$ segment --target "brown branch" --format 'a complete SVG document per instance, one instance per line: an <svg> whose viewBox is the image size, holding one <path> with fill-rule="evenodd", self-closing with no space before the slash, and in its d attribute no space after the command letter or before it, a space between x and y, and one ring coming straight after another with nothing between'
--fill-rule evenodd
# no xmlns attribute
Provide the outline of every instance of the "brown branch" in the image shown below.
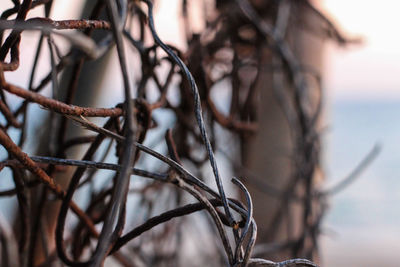
<svg viewBox="0 0 400 267"><path fill-rule="evenodd" d="M46 173L45 171L35 164L35 162L30 159L28 155L21 150L10 138L1 128L0 130L0 144L22 164L27 169L38 177L42 183L46 185L57 197L61 199L64 198L65 194L64 190L50 177ZM96 237L98 234L90 218L73 202L69 203L71 208L75 213L89 228L91 232Z"/></svg>
<svg viewBox="0 0 400 267"><path fill-rule="evenodd" d="M0 19L0 29L4 30L5 29L17 29L21 30L42 28L49 29L66 30L66 29L70 30L77 29L81 30L88 29L97 29L110 30L110 25L107 21L99 20L87 20L83 19L77 20L54 20L47 18L42 18L38 17L36 18L32 18L25 21L17 20L8 20Z"/></svg>
<svg viewBox="0 0 400 267"><path fill-rule="evenodd" d="M258 124L251 122L245 122L236 120L230 117L227 117L222 114L217 108L212 100L210 96L209 96L207 100L209 106L213 116L218 123L222 126L228 129L241 132L241 131L256 132L258 128Z"/></svg>
<svg viewBox="0 0 400 267"><path fill-rule="evenodd" d="M10 84L5 81L3 74L0 69L0 82L3 89L12 94L16 95L29 101L34 102L43 106L47 108L52 111L66 115L70 115L92 117L118 117L124 114L122 108L95 108L81 107L73 105L68 105L60 101L48 98L32 91L25 90L17 86Z"/></svg>
<svg viewBox="0 0 400 267"><path fill-rule="evenodd" d="M1 112L9 123L11 125L16 128L20 128L21 126L21 125L18 121L14 116L13 114L5 103L1 100L0 101L0 110Z"/></svg>

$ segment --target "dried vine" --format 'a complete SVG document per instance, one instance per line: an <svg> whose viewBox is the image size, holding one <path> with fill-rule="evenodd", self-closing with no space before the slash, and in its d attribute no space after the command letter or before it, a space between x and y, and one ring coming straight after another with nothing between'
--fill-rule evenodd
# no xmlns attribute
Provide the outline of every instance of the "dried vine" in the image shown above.
<svg viewBox="0 0 400 267"><path fill-rule="evenodd" d="M0 110L5 120L0 127L0 142L9 155L0 162L0 169L11 168L15 188L0 192L1 197L17 196L19 210L18 252L10 251L2 255L2 260L7 266L16 260L12 256L17 252L20 266L48 266L60 261L69 266L102 266L110 255L123 266L158 265L178 265L183 242L180 227L185 224L184 216L204 210L218 243L210 246L218 256L214 262L231 266L261 265L266 266L317 266L309 260L300 259L275 262L252 257L257 234L251 196L243 183L234 177L231 181L244 196L245 204L227 196L213 150L216 141L215 124L245 139L257 130L255 84L262 68L258 59L261 45L269 44L294 88L293 94L283 93L282 103L290 105L285 111L296 141L296 174L287 192L271 191L284 201L300 201L304 207L303 236L294 242L294 255L303 248L306 239L311 235L315 248L325 197L338 189L321 192L312 184L313 173L318 162L318 134L316 124L320 110L320 104L311 114L304 106L303 95L308 89L303 76L305 71L286 43L285 30L295 1L268 1L277 23L269 25L254 8L253 1L242 0L228 1L216 1L216 15L213 19L205 18L206 28L201 36L191 32L186 1L182 1L182 12L186 28L188 51L182 51L166 44L159 38L153 18L153 3L149 0L97 1L89 17L84 19L56 21L49 18L52 5L58 2L50 0L13 0L13 7L2 11L0 23ZM100 60L114 45L117 51L124 89L123 103L115 103L114 107L98 108L74 105L74 100L83 66L86 62ZM54 135L56 141L41 149L48 153L42 156L28 155L23 152L27 134L29 109L34 104L47 109L51 125L59 125ZM8 81L6 72L17 71L20 65L26 63L20 57L20 43L24 41L24 31L40 32L41 36L37 48L28 88L23 88ZM153 114L161 109L172 111L177 121L176 125L165 133L166 155L144 144L148 133L159 128ZM43 228L44 205L51 200L52 195L61 203L56 220L54 249ZM232 95L230 111L227 116L218 109L211 94L224 80L230 80ZM321 13L307 1L301 0L301 4L321 17L321 25L325 35L343 43L348 42ZM45 39L50 53L51 71L36 85L35 78ZM126 49L134 49L140 59L141 71L139 78L132 83ZM217 191L208 184L201 173L192 174L187 167L188 163L199 168L205 165L211 166ZM238 71L245 66L256 68L256 73L246 88L238 86L243 81ZM137 226L127 229L127 211L133 208L141 210L144 220L132 220ZM72 121L87 130L86 134L68 138L66 132ZM68 186L63 188L54 177L68 170L69 166L76 167L68 179ZM79 147L86 151L82 159L67 159L68 149ZM62 36L71 46L70 51L62 55L54 36ZM101 183L102 177L95 172L104 169L113 171L111 183ZM72 200L81 190L89 190L85 206ZM11 242L0 219L1 243L3 247ZM45 16L26 19L32 8L43 8ZM160 163L150 168L135 167L150 157ZM31 194L43 185L37 206L30 202ZM304 182L306 192L303 197L296 195L295 187ZM77 215L78 223L72 224L67 220L69 208ZM90 121L86 117L105 117L105 123L101 126ZM242 36L234 29L239 26L248 27L249 36ZM313 202L317 197L322 203L315 220ZM150 81L158 92L158 99L151 101ZM11 94L24 100L18 105L11 103L8 99ZM115 163L105 162L110 151L115 150ZM167 93L174 89L179 96L173 102ZM42 92L46 86L52 87L52 96L45 96ZM61 78L67 68L72 68L72 73L67 80ZM167 66L167 76L159 75L159 66ZM92 34L102 31L104 37L96 41ZM139 200L134 208L126 203L134 198ZM60 80L66 83L66 92L60 92ZM251 51L245 55L237 47L241 45ZM39 249L44 256L34 256ZM131 84L135 84L137 89L132 91ZM102 148L108 142L108 149Z"/></svg>

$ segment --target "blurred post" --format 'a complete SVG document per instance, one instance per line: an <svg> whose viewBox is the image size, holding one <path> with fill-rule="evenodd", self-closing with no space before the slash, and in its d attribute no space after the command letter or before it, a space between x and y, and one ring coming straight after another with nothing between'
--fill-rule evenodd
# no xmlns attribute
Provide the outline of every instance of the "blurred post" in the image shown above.
<svg viewBox="0 0 400 267"><path fill-rule="evenodd" d="M102 94L101 90L111 53L107 52L103 57L92 61L80 60L64 69L60 79L59 86L58 98L64 102L82 106L96 106L96 102ZM52 114L43 120L43 126L46 130L40 142L44 144L38 146L37 155L47 155L52 154L58 157L78 158L81 157L82 151L78 149L71 149L69 155L58 155L58 151L62 151L62 147L65 141L72 137L82 135L83 128L72 123L66 117L56 114ZM32 201L32 205L34 214L40 210L42 210L41 229L46 232L41 236L45 236L47 240L36 245L34 255L35 266L42 263L45 258L43 253L55 252L55 229L60 206L60 201L56 201L52 202L46 201L43 208L42 203L47 197L47 190L43 186L38 190L38 194L34 194ZM68 167L64 172L54 172L54 177L55 181L66 189L69 183L69 180L76 168L74 167ZM96 6L98 1L86 1L81 16L83 18L88 18ZM107 34L105 31L98 31L93 37L94 41L99 40ZM53 147L54 151L41 151L41 148L46 148ZM72 94L70 87L77 87ZM54 124L49 121L54 117ZM47 248L42 247L47 243ZM55 128L51 127L56 124ZM49 145L53 140L53 144ZM105 16L105 13L100 16Z"/></svg>
<svg viewBox="0 0 400 267"><path fill-rule="evenodd" d="M275 67L276 53L265 43L262 53L262 62L263 70L257 85L257 90L260 96L260 101L257 113L259 125L259 130L254 138L245 138L243 145L243 157L245 166L255 174L259 179L277 190L272 194L248 176L246 185L251 193L254 204L254 215L258 228L257 244L274 244L271 246L267 246L261 256L274 260L292 257L315 257L315 253L310 254L305 252L310 250L315 252L315 248L307 248L316 244L303 240L306 245L299 250L290 241L301 239L301 235L307 235L303 231L302 225L303 219L303 205L298 201L284 199L289 195L284 192L290 189L290 185L296 177L294 173L298 171L294 163L296 146L291 129L282 106L278 100L276 90L286 91L286 94L293 94L294 89L292 83L287 81L284 66ZM285 39L301 65L320 72L322 65L323 40L307 27L311 25L318 25L319 19L303 6L302 1L289 1L291 5L290 16ZM304 93L307 97L307 102L312 110L316 106L320 96L310 90ZM309 89L316 82L305 74L305 79ZM277 88L275 82L278 76L287 82L279 85L284 87ZM258 10L262 10L263 1L252 1ZM305 196L305 190L297 186L293 189L300 195ZM267 22L272 20L266 14L264 18Z"/></svg>

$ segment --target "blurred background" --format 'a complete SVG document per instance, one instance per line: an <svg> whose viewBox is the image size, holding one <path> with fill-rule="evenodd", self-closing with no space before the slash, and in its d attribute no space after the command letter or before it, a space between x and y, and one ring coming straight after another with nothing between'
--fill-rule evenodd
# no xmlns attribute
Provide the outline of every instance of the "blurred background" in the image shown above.
<svg viewBox="0 0 400 267"><path fill-rule="evenodd" d="M377 142L382 148L378 156L353 184L337 194L331 199L330 208L324 224L324 233L321 238L322 258L326 266L398 266L400 246L398 242L400 238L400 210L396 207L400 201L399 165L400 159L399 148L400 126L398 122L400 115L400 36L396 34L400 19L398 12L400 5L398 1L383 0L378 2L369 0L364 1L358 0L347 1L343 0L324 0L325 11L344 31L351 35L361 36L364 40L361 45L351 46L344 49L331 44L327 44L324 77L326 93L326 124L324 164L328 184L345 177L371 149Z"/></svg>

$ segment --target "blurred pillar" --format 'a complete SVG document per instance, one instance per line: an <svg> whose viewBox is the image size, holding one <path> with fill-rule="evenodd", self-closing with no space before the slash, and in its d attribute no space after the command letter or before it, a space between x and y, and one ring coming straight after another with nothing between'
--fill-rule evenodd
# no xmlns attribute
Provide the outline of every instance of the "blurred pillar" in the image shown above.
<svg viewBox="0 0 400 267"><path fill-rule="evenodd" d="M282 107L279 103L274 90L285 90L287 95L293 94L292 84L284 77L285 82L282 88L274 88L274 79L287 70L281 67L278 71L274 65L274 52L266 44L262 53L262 73L257 85L260 100L257 113L259 126L259 130L255 137L245 139L243 145L243 152L244 165L255 174L259 182L255 181L248 176L246 184L251 194L254 204L254 215L258 228L257 244L268 243L262 255L270 259L282 260L286 258L305 256L310 257L302 253L306 248L298 253L293 253L293 248L287 245L289 240L298 240L302 234L303 208L299 202L289 201L280 194L287 191L290 184L295 177L294 172L299 171L294 169L295 145L289 124ZM303 6L302 1L291 1L291 8L288 27L285 39L289 44L295 56L299 61L301 65L319 72L322 66L322 57L323 41L315 32L310 29L309 25L318 25L318 18L312 14ZM313 89L308 92L304 92L311 109L315 108L320 96L314 92L315 79L305 75L306 82L310 85L307 87ZM267 188L262 186L263 182L275 188L275 193ZM264 5L263 1L252 1L254 5ZM304 195L304 189L295 188L298 193ZM270 17L264 19L271 21Z"/></svg>
<svg viewBox="0 0 400 267"><path fill-rule="evenodd" d="M59 87L58 98L64 102L69 98L69 103L80 106L95 106L98 100L98 96L102 95L101 90L111 53L107 52L104 56L96 60L73 64L65 68L59 80ZM49 155L49 142L55 141L51 144L55 150L50 152L58 157L79 158L83 152L79 149L71 149L67 155L62 155L56 151L61 151L64 142L70 138L79 135L83 131L82 127L67 121L67 128L61 128L62 121L68 119L57 114L53 114L55 117L55 124L50 123L51 115L43 119L43 126L46 130L42 137L36 155ZM55 229L61 201L46 201L43 207L41 223L46 223L42 227L47 233L46 239L49 253L55 252ZM68 166L64 172L53 172L53 177L57 183L66 189L73 174L76 168ZM35 214L43 201L48 197L47 192L43 191L44 187L32 196L33 211ZM41 264L45 258L44 251L40 238L37 238L38 242L34 252L35 266ZM98 1L86 1L81 17L88 18ZM95 41L104 37L107 33L103 31L99 31L94 33L93 37ZM67 91L70 86L76 86L75 94L67 96ZM50 138L51 134L54 138ZM51 127L57 125L55 128Z"/></svg>

